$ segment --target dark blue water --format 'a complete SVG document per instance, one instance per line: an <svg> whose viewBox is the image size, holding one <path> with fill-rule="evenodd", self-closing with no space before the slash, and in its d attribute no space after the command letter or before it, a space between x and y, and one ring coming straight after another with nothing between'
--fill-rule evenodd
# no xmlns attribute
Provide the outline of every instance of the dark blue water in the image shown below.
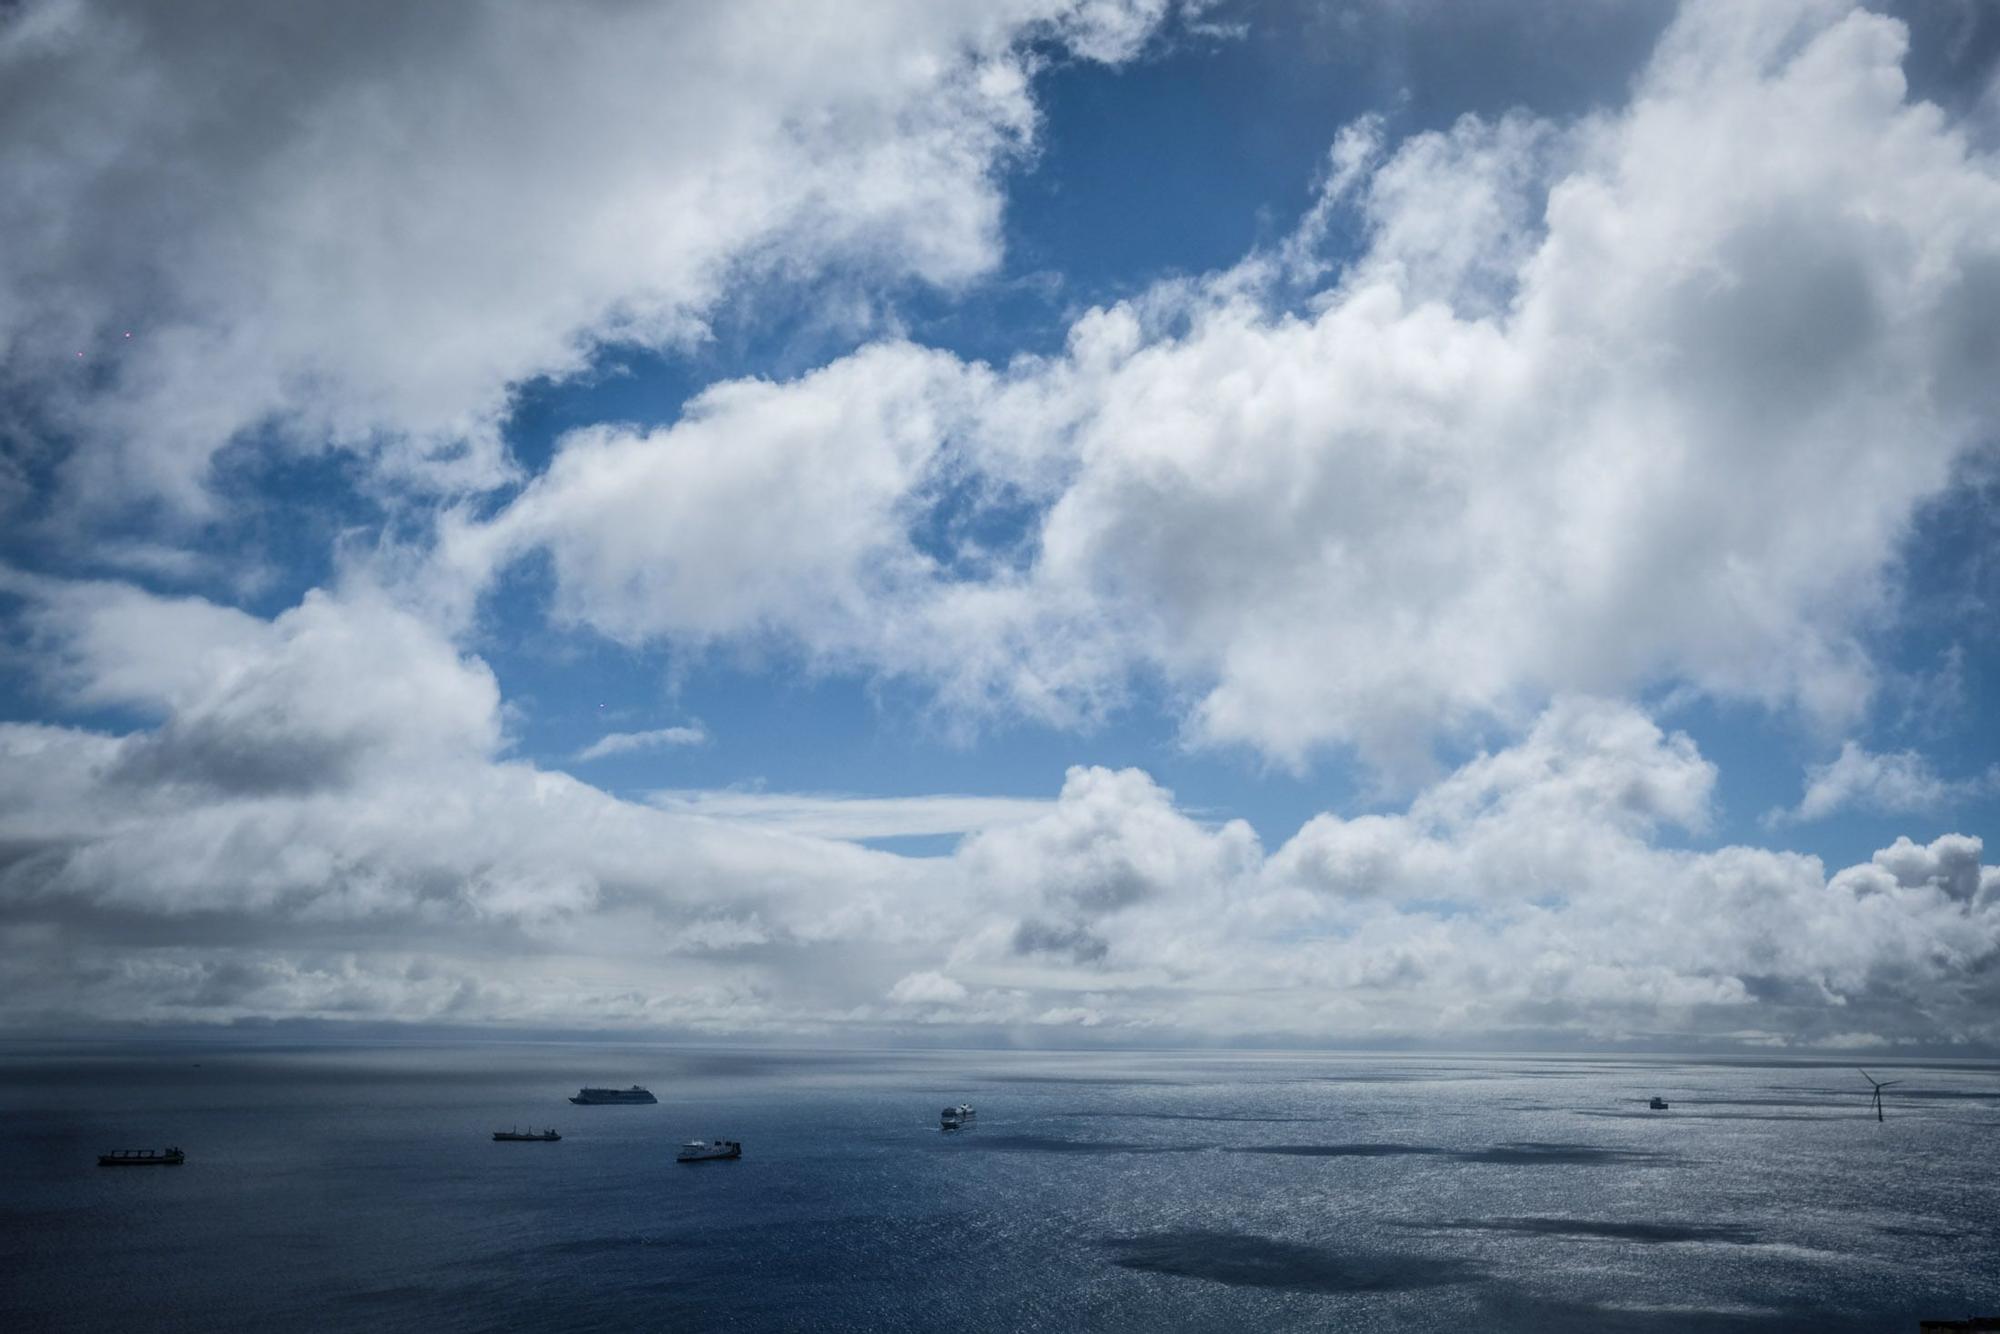
<svg viewBox="0 0 2000 1334"><path fill-rule="evenodd" d="M200 1047L0 1048L0 1328L38 1329L1048 1329L1914 1330L1918 1318L2000 1312L2000 1067L1904 1067L1883 1125L1867 1114L1862 1078L1847 1067L1530 1059L1178 1054L825 1053L512 1044L296 1048ZM184 1168L100 1170L98 1151L172 1144L188 1150ZM583 1083L653 1087L659 1106L582 1108L563 1100ZM677 1166L675 1143L718 1135L744 1141L742 1161ZM526 1123L559 1127L560 1144L494 1144L491 1130ZM937 1109L964 1099L979 1107L976 1129L941 1133Z"/></svg>

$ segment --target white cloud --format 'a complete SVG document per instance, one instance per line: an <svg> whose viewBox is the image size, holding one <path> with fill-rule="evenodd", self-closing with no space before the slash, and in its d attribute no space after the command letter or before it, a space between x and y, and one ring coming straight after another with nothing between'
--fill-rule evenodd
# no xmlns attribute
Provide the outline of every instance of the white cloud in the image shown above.
<svg viewBox="0 0 2000 1334"><path fill-rule="evenodd" d="M1863 638L1888 605L1895 554L1914 512L2000 415L1986 354L2000 327L2000 173L1936 107L1905 100L1900 25L1842 4L1692 4L1672 26L1626 107L1570 123L1467 119L1372 158L1367 127L1344 139L1328 186L1365 224L1364 251L1299 313L1276 296L1326 220L1315 210L1296 246L1201 283L1174 283L1077 321L1064 354L992 369L898 342L873 346L797 381L716 386L674 428L644 435L607 427L571 435L546 475L493 521L449 524L438 565L475 587L508 561L540 549L553 557L558 616L624 642L784 644L822 664L925 679L964 714L996 707L1071 724L1115 707L1135 673L1162 678L1186 705L1186 735L1300 765L1320 747L1350 745L1401 777L1419 775L1437 736L1526 723L1549 697L1672 683L1841 725L1857 719L1876 683ZM1024 508L1035 515L1016 541L992 536Z"/></svg>
<svg viewBox="0 0 2000 1334"><path fill-rule="evenodd" d="M943 974L933 971L928 971L904 976L890 989L889 998L900 1004L951 1004L965 999L968 993L965 987Z"/></svg>
<svg viewBox="0 0 2000 1334"><path fill-rule="evenodd" d="M1872 859L1872 866L1888 873L1899 887L1906 889L1932 887L1955 900L1970 901L1992 882L1992 877L1980 865L1983 845L1980 839L1948 833L1926 846L1916 845L1906 837L1899 837L1891 847L1877 852Z"/></svg>
<svg viewBox="0 0 2000 1334"><path fill-rule="evenodd" d="M836 264L845 281L960 285L990 269L1000 252L998 172L1032 150L1037 118L1029 86L1038 41L1104 62L1130 58L1166 7L1157 0L1002 0L1001 4L901 0L837 8L795 0L719 5L591 5L587 13L508 6L362 5L294 12L216 4L172 11L128 0L31 0L0 18L0 357L7 391L83 442L68 462L71 501L156 500L203 512L209 462L222 447L268 424L309 451L332 444L373 453L389 485L489 486L506 474L496 429L512 387L533 376L575 374L604 340L668 347L696 339L726 291L765 279L793 286Z"/></svg>
<svg viewBox="0 0 2000 1334"><path fill-rule="evenodd" d="M1164 1023L1192 1031L1398 1036L1566 1030L1581 1040L1716 1038L1753 1030L1807 1043L1862 1023L1902 1039L1992 1041L1990 963L2000 951L2000 896L1967 890L2000 877L1979 867L1979 840L1953 835L1926 849L1891 848L1877 862L1828 878L1815 858L1739 846L1692 854L1658 846L1657 830L1703 820L1715 772L1684 737L1666 735L1624 704L1562 701L1518 745L1478 758L1426 790L1400 815L1316 818L1268 859L1236 828L1206 829L1177 811L1142 774L1073 771L1060 809L1046 821L969 841L959 857L976 883L1001 889L1009 912L949 953L952 974L979 995L1092 996L1088 1009L1119 1029Z"/></svg>
<svg viewBox="0 0 2000 1334"><path fill-rule="evenodd" d="M1255 833L1240 819L1211 832L1191 821L1174 807L1172 795L1141 771L1075 767L1068 771L1056 808L1038 820L981 833L968 840L957 857L973 880L1001 901L1025 906L1001 942L1008 958L1028 959L1036 969L1052 963L1122 964L1112 953L1119 923L1147 919L1147 909L1173 905L1175 914L1206 907L1220 914L1227 912L1226 895L1262 858ZM1216 937L1147 935L1135 946L1154 962L1200 958L1215 945Z"/></svg>
<svg viewBox="0 0 2000 1334"><path fill-rule="evenodd" d="M1460 902L1585 893L1599 876L1613 875L1661 825L1696 831L1706 825L1716 772L1685 735L1666 736L1648 719L1622 703L1575 699L1558 701L1517 745L1495 754L1483 754L1423 792L1404 815L1344 819L1330 814L1314 817L1273 859L1281 878L1329 894L1348 898L1431 899Z"/></svg>
<svg viewBox="0 0 2000 1334"><path fill-rule="evenodd" d="M343 784L414 760L483 759L501 745L498 684L484 663L461 654L432 628L366 587L339 599L317 591L270 622L197 599L158 599L125 584L12 581L32 598L23 616L48 683L77 705L128 709L164 721L121 754L119 771L135 783L202 783L251 793L273 786L314 787Z"/></svg>
<svg viewBox="0 0 2000 1334"><path fill-rule="evenodd" d="M0 1020L16 1026L302 1017L548 1025L604 1024L734 1033L892 1032L904 1024L955 1026L970 1039L1037 1025L1077 1025L1122 1041L1234 1036L1320 1041L1396 1036L1735 1041L1743 1033L1808 1044L1866 1031L1893 1041L1999 1043L1993 961L2000 956L2000 870L1982 866L1981 840L1960 834L1892 848L1830 877L1814 857L1742 846L1695 853L1661 845L1662 833L1702 826L1716 773L1691 745L1622 703L1561 699L1515 744L1474 758L1393 813L1315 817L1272 854L1242 822L1202 823L1142 771L1074 768L1055 802L997 809L955 798L854 812L753 800L734 817L624 802L564 775L503 758L498 701L486 668L363 588L316 595L269 622L110 585L33 584L47 686L78 702L118 700L159 720L121 736L46 725L0 724ZM946 857L905 858L812 834L963 825L999 814ZM179 647L150 666L127 647L148 633Z"/></svg>
<svg viewBox="0 0 2000 1334"><path fill-rule="evenodd" d="M786 386L746 380L712 387L696 398L673 427L642 435L615 426L569 435L549 469L491 524L447 523L442 561L481 573L526 548L547 549L558 579L556 613L629 643L665 633L698 643L787 632L832 649L867 637L878 613L893 610L904 587L922 587L932 571L904 532L942 436L963 413L951 400L964 375L957 361L945 355L896 344L872 348Z"/></svg>
<svg viewBox="0 0 2000 1334"><path fill-rule="evenodd" d="M1096 1027L1103 1022L1103 1016L1096 1010L1081 1006L1053 1007L1035 1016L1033 1022L1039 1025L1054 1026Z"/></svg>
<svg viewBox="0 0 2000 1334"><path fill-rule="evenodd" d="M1849 739L1833 761L1807 768L1805 791L1798 806L1790 811L1776 810L1766 817L1768 824L1822 820L1843 811L1860 810L1884 813L1941 812L1965 800L2000 787L2000 767L1981 778L1949 780L1939 776L1926 758L1914 751L1875 753Z"/></svg>
<svg viewBox="0 0 2000 1334"><path fill-rule="evenodd" d="M675 726L630 733L610 733L578 752L575 759L581 763L614 755L642 750L705 745L710 736L699 723L689 726Z"/></svg>

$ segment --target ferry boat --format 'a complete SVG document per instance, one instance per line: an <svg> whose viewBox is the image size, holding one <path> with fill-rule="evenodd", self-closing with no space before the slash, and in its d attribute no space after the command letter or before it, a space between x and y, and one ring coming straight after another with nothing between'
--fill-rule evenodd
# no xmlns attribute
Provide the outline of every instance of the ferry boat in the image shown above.
<svg viewBox="0 0 2000 1334"><path fill-rule="evenodd" d="M941 1114L941 1126L946 1129L957 1129L970 1121L977 1115L972 1105L962 1103L944 1108Z"/></svg>
<svg viewBox="0 0 2000 1334"><path fill-rule="evenodd" d="M648 1090L635 1084L626 1089L619 1089L584 1087L579 1094L568 1099L572 1104L583 1105L654 1104L658 1099Z"/></svg>
<svg viewBox="0 0 2000 1334"><path fill-rule="evenodd" d="M98 1165L103 1166L129 1166L182 1165L186 1159L184 1153L178 1146L162 1150L122 1150L98 1156Z"/></svg>
<svg viewBox="0 0 2000 1334"><path fill-rule="evenodd" d="M1657 1096L1653 1096L1649 1102L1649 1109L1654 1110L1664 1110L1669 1109L1670 1105L1667 1101Z"/></svg>
<svg viewBox="0 0 2000 1334"><path fill-rule="evenodd" d="M518 1142L559 1142L561 1137L555 1129L550 1128L540 1131L521 1131L514 1129L493 1132L493 1141Z"/></svg>
<svg viewBox="0 0 2000 1334"><path fill-rule="evenodd" d="M740 1158L742 1151L740 1142L719 1139L711 1141L691 1141L681 1145L676 1156L677 1162L686 1163Z"/></svg>

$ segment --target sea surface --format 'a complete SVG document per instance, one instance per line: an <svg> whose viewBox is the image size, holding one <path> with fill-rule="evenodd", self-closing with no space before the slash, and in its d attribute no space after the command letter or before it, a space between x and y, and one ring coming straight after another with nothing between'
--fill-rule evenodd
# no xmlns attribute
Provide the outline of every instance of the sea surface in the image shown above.
<svg viewBox="0 0 2000 1334"><path fill-rule="evenodd" d="M2000 1065L1888 1065L1887 1121L1875 1121L1860 1074L1838 1064L1300 1054L771 1051L573 1044L0 1046L0 1330L1346 1330L1617 1331L1916 1330L1918 1319L2000 1312ZM188 1152L182 1168L98 1169L97 1152L177 1144ZM651 1087L658 1106L570 1106L581 1084ZM742 1140L741 1161L677 1165L675 1144L694 1137ZM495 1128L558 1127L561 1143L494 1143ZM964 1100L978 1108L975 1128L942 1132L939 1108Z"/></svg>

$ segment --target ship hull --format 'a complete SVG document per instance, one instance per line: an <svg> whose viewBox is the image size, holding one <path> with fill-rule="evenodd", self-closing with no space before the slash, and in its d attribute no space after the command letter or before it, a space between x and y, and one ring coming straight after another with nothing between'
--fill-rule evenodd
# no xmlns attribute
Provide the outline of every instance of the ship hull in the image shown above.
<svg viewBox="0 0 2000 1334"><path fill-rule="evenodd" d="M649 1105L657 1103L657 1098L648 1091L633 1092L622 1090L596 1090L584 1089L577 1095L569 1097L568 1101L576 1105Z"/></svg>

